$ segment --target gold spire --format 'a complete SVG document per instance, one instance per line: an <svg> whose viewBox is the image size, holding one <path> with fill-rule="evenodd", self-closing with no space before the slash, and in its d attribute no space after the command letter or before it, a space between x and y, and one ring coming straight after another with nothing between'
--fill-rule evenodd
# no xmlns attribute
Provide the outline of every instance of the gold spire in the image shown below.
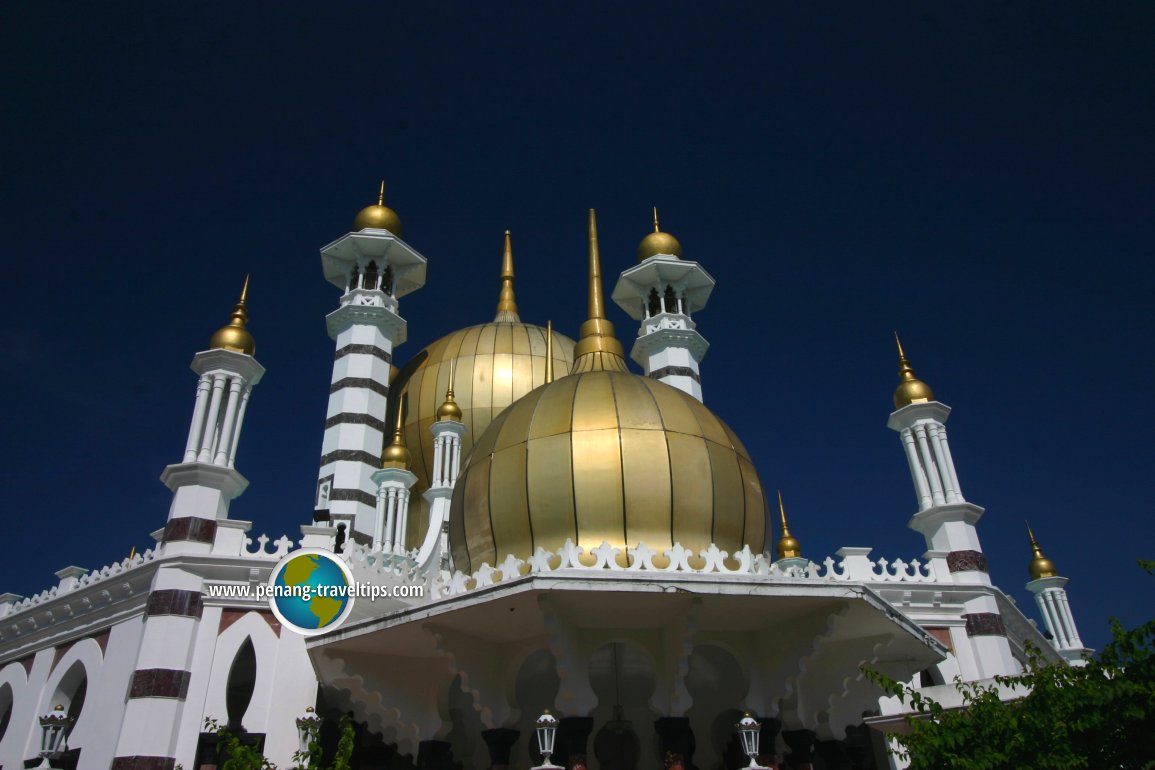
<svg viewBox="0 0 1155 770"><path fill-rule="evenodd" d="M627 371L622 345L616 338L612 323L606 318L601 274L600 257L598 247L595 209L589 209L589 241L588 318L580 328L580 336L574 351L574 361L571 373L605 370L616 371Z"/></svg>
<svg viewBox="0 0 1155 770"><path fill-rule="evenodd" d="M777 553L779 559L802 557L799 541L790 534L781 493L778 489L778 498L782 528L782 535L779 539L777 545Z"/></svg>
<svg viewBox="0 0 1155 770"><path fill-rule="evenodd" d="M506 230L504 236L504 248L501 273L501 286L495 322L509 322L516 323L520 322L513 285L514 281L514 273L510 231Z"/></svg>
<svg viewBox="0 0 1155 770"><path fill-rule="evenodd" d="M916 377L910 363L907 359L897 332L894 333L899 356L899 369L900 383L894 394L894 403L897 410L913 403L924 403L934 400L934 395L930 386Z"/></svg>
<svg viewBox="0 0 1155 770"><path fill-rule="evenodd" d="M403 427L404 423L405 402L406 396L402 396L402 401L398 406L397 412L396 425L392 441L383 451L381 459L382 468L400 468L408 470L411 462L411 455L405 444Z"/></svg>
<svg viewBox="0 0 1155 770"><path fill-rule="evenodd" d="M552 320L547 320L546 335L546 352L545 375L545 384L552 383L554 379L553 350L553 337Z"/></svg>
<svg viewBox="0 0 1155 770"><path fill-rule="evenodd" d="M224 349L246 354L251 356L255 354L255 342L251 334L246 327L248 319L247 306L247 295L250 276L246 275L242 290L238 301L235 305L229 323L215 332L210 339L210 349Z"/></svg>
<svg viewBox="0 0 1155 770"><path fill-rule="evenodd" d="M637 262L659 254L668 255L681 258L682 253L681 245L673 235L660 231L657 207L653 206L653 219L654 231L643 238L637 249Z"/></svg>
<svg viewBox="0 0 1155 770"><path fill-rule="evenodd" d="M1058 574L1056 567L1042 552L1033 532L1030 527L1029 522L1026 523L1032 551L1032 559L1029 565L1029 573L1032 580L1057 576Z"/></svg>
<svg viewBox="0 0 1155 770"><path fill-rule="evenodd" d="M387 230L395 235L400 236L401 232L401 224L396 212L384 205L384 180L380 184L377 204L364 207L356 216L353 225L353 231L357 232L366 228Z"/></svg>
<svg viewBox="0 0 1155 770"><path fill-rule="evenodd" d="M455 402L454 395L453 383L455 375L456 359L452 359L450 363L449 378L444 402L440 406L437 411L436 416L437 421L449 421L462 422L462 411L460 406Z"/></svg>

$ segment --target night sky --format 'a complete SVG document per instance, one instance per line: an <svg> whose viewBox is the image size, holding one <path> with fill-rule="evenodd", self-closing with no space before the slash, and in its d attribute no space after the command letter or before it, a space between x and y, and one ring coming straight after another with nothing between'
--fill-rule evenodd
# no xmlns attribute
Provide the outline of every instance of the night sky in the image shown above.
<svg viewBox="0 0 1155 770"><path fill-rule="evenodd" d="M252 483L231 512L274 538L310 521L333 353L323 322L339 295L322 277L318 249L346 232L383 177L408 243L429 258L427 287L400 301L411 339L394 353L399 364L448 331L493 319L503 230L513 230L521 318L575 336L585 313L586 209L597 208L607 293L650 227L650 206L719 284L696 322L712 346L701 367L706 401L744 440L769 491L780 487L804 554L820 560L842 546L873 545L875 557L921 557L924 540L905 526L917 503L898 436L885 427L897 375L892 331L899 330L916 371L951 408L952 449L967 499L987 508L978 530L996 582L1037 618L1027 582L1026 518L1063 575L1085 643L1102 647L1111 615L1131 626L1155 616L1155 585L1134 563L1155 556L1152 265L1155 230L1155 6L1148 4L949 4L591 3L8 3L0 6L2 300L0 382L3 400L4 590L28 595L55 585L54 571L68 565L101 567L149 545L171 501L157 475L182 456L196 388L189 361L226 320L246 273L252 272L251 326L266 373L248 410L236 466ZM610 313L628 350L638 326L614 305Z"/></svg>

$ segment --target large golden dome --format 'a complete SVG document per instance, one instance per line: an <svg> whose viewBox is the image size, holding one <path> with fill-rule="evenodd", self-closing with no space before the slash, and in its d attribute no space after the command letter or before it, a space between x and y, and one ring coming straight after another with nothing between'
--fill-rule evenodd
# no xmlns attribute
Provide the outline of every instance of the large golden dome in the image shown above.
<svg viewBox="0 0 1155 770"><path fill-rule="evenodd" d="M476 440L502 410L546 381L547 336L545 328L520 322L513 290L513 269L510 235L506 232L501 288L495 321L454 331L425 348L427 356L408 380L405 391L409 395L405 426L405 440L412 453L412 471L418 478L414 497L429 487L433 462L433 438L430 429L445 398L451 369L455 370L453 384L455 401L460 411L459 421L468 429L462 440L462 457L466 456ZM573 360L574 340L553 331L552 356L556 372L568 372ZM410 534L423 532L425 508L419 503L411 512Z"/></svg>
<svg viewBox="0 0 1155 770"><path fill-rule="evenodd" d="M455 487L450 516L450 538L455 568L470 573L486 562L495 564L509 554L525 559L539 547L556 550L568 539L589 550L606 541L619 548L643 543L660 552L678 541L687 548L702 549L713 543L732 552L747 544L759 554L765 542L766 504L761 483L745 448L730 429L704 405L680 390L627 371L619 344L604 316L594 218L591 210L590 309L571 374L534 390L500 414L476 441Z"/></svg>

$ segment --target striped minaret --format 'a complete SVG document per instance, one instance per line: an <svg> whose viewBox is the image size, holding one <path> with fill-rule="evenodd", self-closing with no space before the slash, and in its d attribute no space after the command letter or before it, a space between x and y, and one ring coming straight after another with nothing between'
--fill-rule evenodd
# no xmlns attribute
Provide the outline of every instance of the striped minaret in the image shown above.
<svg viewBox="0 0 1155 770"><path fill-rule="evenodd" d="M327 512L333 525L344 523L367 540L380 530L377 512L377 487L371 476L378 469L387 429L385 422L393 349L406 339L406 321L398 314L398 299L424 285L427 260L399 238L401 224L395 213L383 204L383 187L377 203L362 210L355 219L353 231L320 250L325 278L343 291L338 308L327 316L327 328L336 345L318 481L316 508Z"/></svg>
<svg viewBox="0 0 1155 770"><path fill-rule="evenodd" d="M952 647L966 681L1019 673L1019 667L1013 657L989 575L988 564L980 542L976 525L985 509L966 500L963 494L948 441L945 424L951 412L950 407L936 400L930 386L917 378L896 334L900 382L894 393L895 411L889 416L888 427L899 433L913 481L918 507L908 526L924 535L928 548L926 556L935 574L949 574L952 582L965 587L970 597L964 601L963 626L951 628Z"/></svg>
<svg viewBox="0 0 1155 770"><path fill-rule="evenodd" d="M251 388L259 382L265 370L254 358L255 343L247 328L247 278L229 323L212 336L208 350L195 354L192 367L200 376L183 462L166 467L161 479L175 492L162 542L162 557L185 554L206 554L212 550L218 519L227 519L229 502L243 491L248 482L233 467ZM126 695L127 703L111 770L169 770L174 767L179 727L182 721L191 674L193 649L202 610L203 578L171 562L162 562L153 580L145 614L140 648Z"/></svg>
<svg viewBox="0 0 1155 770"><path fill-rule="evenodd" d="M247 327L248 317L247 298L249 281L247 277L228 324L219 329L210 339L209 349L193 356L192 368L199 376L194 409L182 462L167 466L160 478L174 493L163 540L166 554L207 551L213 542L217 519L227 519L230 501L244 491L248 482L234 467L240 436L252 389L261 379L265 371L255 358L255 342Z"/></svg>

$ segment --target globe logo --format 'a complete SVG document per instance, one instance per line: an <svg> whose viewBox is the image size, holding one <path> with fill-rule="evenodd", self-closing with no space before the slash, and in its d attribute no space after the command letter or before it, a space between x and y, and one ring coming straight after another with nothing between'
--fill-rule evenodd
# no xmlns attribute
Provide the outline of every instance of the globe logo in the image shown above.
<svg viewBox="0 0 1155 770"><path fill-rule="evenodd" d="M301 549L286 556L275 567L265 588L272 612L283 625L303 635L315 635L332 630L345 620L352 610L355 593L353 578L348 566L335 554L321 549Z"/></svg>

